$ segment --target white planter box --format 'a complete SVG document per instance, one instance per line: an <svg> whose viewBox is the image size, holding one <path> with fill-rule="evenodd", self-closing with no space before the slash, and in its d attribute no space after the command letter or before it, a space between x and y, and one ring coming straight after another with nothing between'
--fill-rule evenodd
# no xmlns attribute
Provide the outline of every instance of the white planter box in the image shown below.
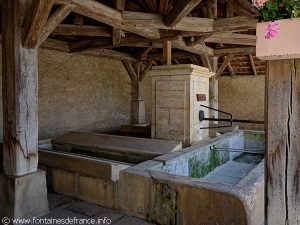
<svg viewBox="0 0 300 225"><path fill-rule="evenodd" d="M289 19L279 20L279 34L275 37L271 39L265 39L267 22L259 23L257 25L257 35L256 56L263 60L270 60L285 59L300 58L300 18L295 19Z"/></svg>

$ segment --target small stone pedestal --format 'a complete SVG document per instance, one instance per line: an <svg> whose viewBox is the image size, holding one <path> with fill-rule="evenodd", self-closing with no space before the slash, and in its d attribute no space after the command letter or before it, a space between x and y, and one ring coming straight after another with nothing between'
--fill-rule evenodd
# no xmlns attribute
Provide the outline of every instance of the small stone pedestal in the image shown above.
<svg viewBox="0 0 300 225"><path fill-rule="evenodd" d="M49 212L47 196L46 180L45 171L38 171L38 172L19 177L13 177L2 174L0 176L0 218L7 217L10 219L24 219L31 218L44 215Z"/></svg>
<svg viewBox="0 0 300 225"><path fill-rule="evenodd" d="M208 130L201 130L200 127L208 127L208 122L200 122L198 116L200 109L205 111L205 115L209 115L208 110L200 106L201 104L209 106L209 79L215 74L212 73L206 68L194 65L188 64L186 65L158 66L152 68L152 70L148 72L152 79L152 139L158 139L173 140L182 142L184 146L189 146L191 143L203 140L209 137L209 133Z"/></svg>

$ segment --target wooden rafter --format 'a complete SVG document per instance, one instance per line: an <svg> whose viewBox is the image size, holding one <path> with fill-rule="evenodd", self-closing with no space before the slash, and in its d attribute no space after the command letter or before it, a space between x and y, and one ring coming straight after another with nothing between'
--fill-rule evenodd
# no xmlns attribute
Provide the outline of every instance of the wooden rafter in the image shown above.
<svg viewBox="0 0 300 225"><path fill-rule="evenodd" d="M22 34L23 32L23 44L25 48L34 48L38 45L38 41L41 34L44 26L50 13L52 7L54 3L54 0L35 0L37 1L33 1L34 7L33 5L34 10L29 12L26 19L24 28Z"/></svg>
<svg viewBox="0 0 300 225"><path fill-rule="evenodd" d="M181 1L176 1L176 4L168 15L166 15L165 22L166 26L172 27L176 25L177 24L193 10L202 0L179 0Z"/></svg>
<svg viewBox="0 0 300 225"><path fill-rule="evenodd" d="M39 42L38 40L39 45L45 41L48 37L63 20L69 15L74 7L73 5L61 5L50 17L46 23L39 38Z"/></svg>
<svg viewBox="0 0 300 225"><path fill-rule="evenodd" d="M227 56L225 60L218 70L215 76L215 79L218 79L224 71L228 65L228 63L230 63L233 57L233 55L228 55L230 56Z"/></svg>

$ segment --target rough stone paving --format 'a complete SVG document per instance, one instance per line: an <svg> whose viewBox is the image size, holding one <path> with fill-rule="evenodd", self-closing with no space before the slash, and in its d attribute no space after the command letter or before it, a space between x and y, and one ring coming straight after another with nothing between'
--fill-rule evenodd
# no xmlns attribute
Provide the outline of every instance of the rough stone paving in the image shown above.
<svg viewBox="0 0 300 225"><path fill-rule="evenodd" d="M105 222L96 223L100 225L103 224L103 225L107 224L114 225L153 225L149 223L137 218L115 211L101 207L97 205L85 202L78 200L62 195L52 193L48 195L50 213L40 218L55 219L64 219L68 218L87 219L94 219L98 222L98 219L105 219L103 218L110 219Z"/></svg>

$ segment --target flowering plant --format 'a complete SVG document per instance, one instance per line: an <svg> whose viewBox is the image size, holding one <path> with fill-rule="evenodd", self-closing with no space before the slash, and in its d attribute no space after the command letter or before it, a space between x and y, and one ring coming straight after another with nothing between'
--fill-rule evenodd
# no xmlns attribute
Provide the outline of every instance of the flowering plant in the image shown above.
<svg viewBox="0 0 300 225"><path fill-rule="evenodd" d="M261 15L260 18L261 21L272 21L281 19L292 18L300 17L300 1L298 0L252 0L253 5L259 9Z"/></svg>
<svg viewBox="0 0 300 225"><path fill-rule="evenodd" d="M253 5L259 9L260 13L260 21L269 21L266 27L266 33L265 37L266 39L270 39L278 35L280 30L278 21L276 20L283 19L300 17L300 0L252 0Z"/></svg>

